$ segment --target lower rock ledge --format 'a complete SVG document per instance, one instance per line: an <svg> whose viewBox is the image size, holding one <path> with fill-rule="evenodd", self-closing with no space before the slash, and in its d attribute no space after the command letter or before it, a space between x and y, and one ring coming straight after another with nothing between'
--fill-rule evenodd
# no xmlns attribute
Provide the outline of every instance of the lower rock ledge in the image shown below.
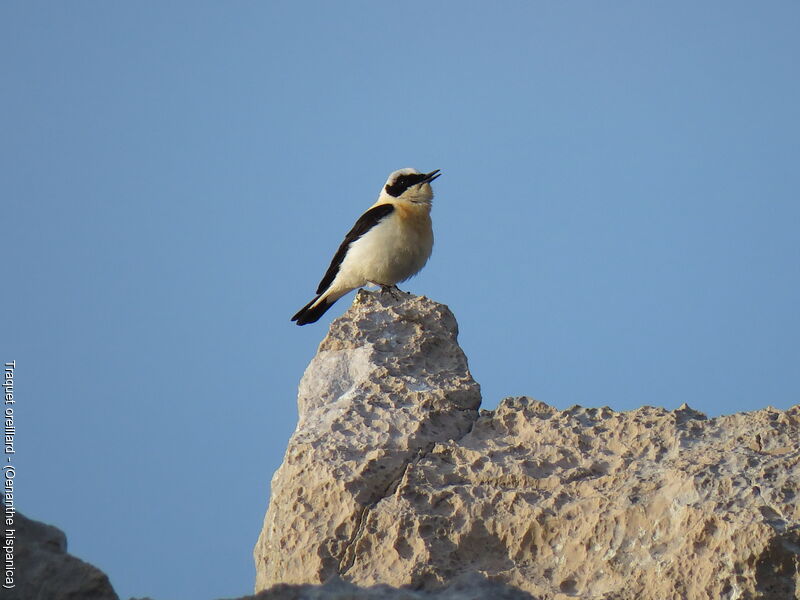
<svg viewBox="0 0 800 600"><path fill-rule="evenodd" d="M63 532L52 526L28 518L16 511L14 520L18 542L16 549L16 571L15 588L2 590L2 600L119 600L106 575L95 567L67 553L67 541Z"/></svg>
<svg viewBox="0 0 800 600"><path fill-rule="evenodd" d="M392 587L387 585L376 585L368 587L360 587L336 577L323 584L278 584L253 596L246 596L234 600L540 600L528 593L512 586L489 580L477 573L468 573L458 577L444 587L434 590L416 590Z"/></svg>

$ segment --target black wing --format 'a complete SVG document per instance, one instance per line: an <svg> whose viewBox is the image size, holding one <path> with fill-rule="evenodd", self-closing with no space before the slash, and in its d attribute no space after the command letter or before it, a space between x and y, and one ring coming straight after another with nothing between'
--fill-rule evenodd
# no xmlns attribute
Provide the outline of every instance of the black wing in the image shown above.
<svg viewBox="0 0 800 600"><path fill-rule="evenodd" d="M348 232L333 258L329 267L319 285L316 293L321 294L328 288L335 278L350 245L361 237L391 213L392 213L395 207L391 204L381 204L370 209L361 216L350 231Z"/></svg>

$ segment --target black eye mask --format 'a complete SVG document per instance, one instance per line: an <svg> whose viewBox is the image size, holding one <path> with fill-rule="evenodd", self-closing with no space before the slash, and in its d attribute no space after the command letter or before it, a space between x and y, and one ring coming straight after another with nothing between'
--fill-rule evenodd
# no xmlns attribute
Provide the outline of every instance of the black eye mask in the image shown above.
<svg viewBox="0 0 800 600"><path fill-rule="evenodd" d="M428 176L425 174L421 173L417 174L400 175L391 185L387 184L385 187L386 192L395 198L401 195L410 187L418 184L425 180Z"/></svg>

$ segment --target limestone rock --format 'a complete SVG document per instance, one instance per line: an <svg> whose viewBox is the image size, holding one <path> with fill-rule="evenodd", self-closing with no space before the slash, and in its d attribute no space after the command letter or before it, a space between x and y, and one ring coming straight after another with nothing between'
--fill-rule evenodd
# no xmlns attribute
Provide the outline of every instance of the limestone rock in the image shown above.
<svg viewBox="0 0 800 600"><path fill-rule="evenodd" d="M447 309L426 299L404 296L399 299L361 292L352 308L334 324L302 379L299 396L300 421L273 482L272 498L256 551L257 591L278 583L320 583L335 575L360 586L386 584L434 591L465 572L477 572L545 599L788 599L800 597L800 405L785 411L770 409L710 419L684 405L673 412L651 406L628 412L576 407L561 411L526 397L505 399L495 411L476 411L480 396L456 341L456 322Z"/></svg>
<svg viewBox="0 0 800 600"><path fill-rule="evenodd" d="M237 600L537 600L530 594L498 582L492 582L474 572L457 578L445 587L433 591L400 589L385 585L378 585L365 588L346 582L339 578L335 578L321 585L279 584L254 596L243 597Z"/></svg>
<svg viewBox="0 0 800 600"><path fill-rule="evenodd" d="M800 406L785 412L770 409L711 419L684 407L673 412L647 406L627 413L575 407L561 412L528 398L509 398L494 411L483 413L470 434L455 443L441 443L408 470L394 493L371 510L354 550L358 557L346 575L361 586L376 582L436 587L468 567L545 598L663 599L668 598L759 598L779 600L798 597L800 537Z"/></svg>
<svg viewBox="0 0 800 600"><path fill-rule="evenodd" d="M118 596L114 591L106 575L96 568L67 553L67 544L65 534L55 527L29 519L17 511L14 521L18 543L15 555L15 588L2 590L2 598L12 600L76 600L118 600Z"/></svg>
<svg viewBox="0 0 800 600"><path fill-rule="evenodd" d="M334 322L301 380L298 397L299 423L288 444L284 460L272 480L270 505L254 552L257 568L256 591L278 583L321 583L333 575L345 574L357 560L352 544L365 534L364 525L373 506L394 493L405 472L437 443L458 439L468 432L477 417L480 400L479 386L471 377L464 354L456 342L457 324L450 310L425 298L401 293L397 296L360 291L349 311Z"/></svg>

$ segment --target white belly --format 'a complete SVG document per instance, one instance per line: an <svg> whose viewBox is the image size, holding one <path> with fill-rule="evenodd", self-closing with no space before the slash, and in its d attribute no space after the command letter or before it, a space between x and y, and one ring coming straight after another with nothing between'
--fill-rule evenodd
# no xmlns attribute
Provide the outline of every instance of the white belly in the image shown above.
<svg viewBox="0 0 800 600"><path fill-rule="evenodd" d="M352 244L336 278L335 285L351 288L363 286L369 282L384 285L393 285L409 278L417 273L426 263L431 254L433 242L433 236L429 215L410 221L401 220L395 212Z"/></svg>

